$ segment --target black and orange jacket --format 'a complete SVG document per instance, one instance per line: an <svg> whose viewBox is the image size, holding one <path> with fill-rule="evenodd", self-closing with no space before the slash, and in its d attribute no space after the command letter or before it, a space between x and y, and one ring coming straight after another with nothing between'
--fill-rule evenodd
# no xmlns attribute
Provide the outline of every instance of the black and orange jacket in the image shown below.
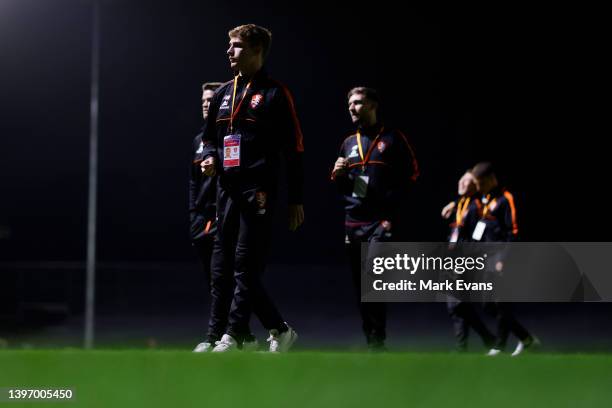
<svg viewBox="0 0 612 408"><path fill-rule="evenodd" d="M387 220L391 221L396 219L399 213L402 202L405 198L410 186L417 178L419 174L418 164L413 149L405 135L398 130L388 129L381 124L377 124L371 128L360 128L363 159L359 151L357 133L351 135L345 139L341 146L339 156L348 159L349 165L347 172L341 175L332 174L331 178L336 182L340 191L344 198L347 225L354 223L363 223ZM355 181L361 174L369 177L367 191L364 198L357 197L353 194Z"/></svg>
<svg viewBox="0 0 612 408"><path fill-rule="evenodd" d="M451 238L455 230L457 230L457 242L466 242L473 241L472 237L474 229L481 217L482 211L482 205L479 199L475 194L471 196L462 196L455 201L455 212L452 223L450 224L451 232L449 239Z"/></svg>
<svg viewBox="0 0 612 408"><path fill-rule="evenodd" d="M202 132L193 139L192 162L189 184L189 209L191 229L191 240L197 240L206 237L213 237L216 230L216 177L209 177L202 174L200 165L203 159L204 153L204 146L202 140Z"/></svg>
<svg viewBox="0 0 612 408"><path fill-rule="evenodd" d="M481 198L482 206L480 220L486 223L486 227L482 238L479 242L510 242L518 240L518 235L519 231L517 221L515 202L512 194L508 190L497 188Z"/></svg>
<svg viewBox="0 0 612 408"><path fill-rule="evenodd" d="M240 191L255 189L272 193L276 193L280 161L283 156L286 161L289 200L290 204L301 204L303 200L303 137L292 96L285 86L269 77L264 71L260 71L250 80L238 77L234 107L235 117L233 121L234 133L241 134L240 165L236 167L223 168L223 140L229 133L234 81L229 81L216 90L209 111L209 119L203 130L204 158L214 155L217 159L218 171L223 186Z"/></svg>

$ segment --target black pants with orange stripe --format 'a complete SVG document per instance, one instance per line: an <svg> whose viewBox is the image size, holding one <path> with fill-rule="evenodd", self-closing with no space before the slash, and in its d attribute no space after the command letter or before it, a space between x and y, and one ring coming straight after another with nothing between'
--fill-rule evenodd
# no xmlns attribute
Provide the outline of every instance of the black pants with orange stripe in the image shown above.
<svg viewBox="0 0 612 408"><path fill-rule="evenodd" d="M367 340L368 345L378 345L383 343L386 338L386 304L381 302L361 302L361 246L363 242L371 243L388 241L391 237L391 233L384 230L379 221L360 225L346 225L347 245L347 252L349 260L355 295L358 303L362 321L362 328Z"/></svg>
<svg viewBox="0 0 612 408"><path fill-rule="evenodd" d="M231 191L220 184L217 202L218 229L213 256L213 276L218 276L223 290L229 282L235 285L233 295L228 299L222 295L218 300L220 309L226 307L230 301L227 332L241 344L250 333L249 321L253 312L267 330L278 329L281 333L287 329L282 317L263 286L261 279L265 268L265 263L271 236L271 197L266 197L266 202L263 208L258 200L258 192L254 189L243 191Z"/></svg>

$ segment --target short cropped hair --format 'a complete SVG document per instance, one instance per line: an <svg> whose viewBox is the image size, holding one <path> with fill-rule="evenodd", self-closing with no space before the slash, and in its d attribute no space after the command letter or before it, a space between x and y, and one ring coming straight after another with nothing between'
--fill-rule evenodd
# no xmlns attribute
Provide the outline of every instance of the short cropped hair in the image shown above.
<svg viewBox="0 0 612 408"><path fill-rule="evenodd" d="M223 84L219 82L207 82L202 85L202 90L203 92L209 90L215 91L218 88Z"/></svg>
<svg viewBox="0 0 612 408"><path fill-rule="evenodd" d="M471 171L472 175L477 179L481 179L486 177L495 176L495 174L493 166L491 162L481 162L477 164L476 164Z"/></svg>
<svg viewBox="0 0 612 408"><path fill-rule="evenodd" d="M348 94L347 99L349 99L355 94L360 94L364 95L367 99L378 104L379 102L378 92L375 89L361 86L357 87L355 87L350 90Z"/></svg>
<svg viewBox="0 0 612 408"><path fill-rule="evenodd" d="M272 35L271 31L263 27L253 24L246 24L234 28L228 32L228 37L238 37L247 43L251 47L261 47L264 60L267 56L271 47Z"/></svg>

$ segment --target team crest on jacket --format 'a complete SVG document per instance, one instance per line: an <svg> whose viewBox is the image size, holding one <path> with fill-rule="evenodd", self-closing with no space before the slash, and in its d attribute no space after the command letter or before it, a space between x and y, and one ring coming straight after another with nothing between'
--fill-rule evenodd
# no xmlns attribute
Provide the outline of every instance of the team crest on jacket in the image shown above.
<svg viewBox="0 0 612 408"><path fill-rule="evenodd" d="M383 153L386 148L387 145L386 144L384 141L379 141L377 144L377 148L381 154L382 153Z"/></svg>
<svg viewBox="0 0 612 408"><path fill-rule="evenodd" d="M259 94L257 94L252 96L250 103L251 108L255 109L256 108L259 106L263 99L263 95Z"/></svg>

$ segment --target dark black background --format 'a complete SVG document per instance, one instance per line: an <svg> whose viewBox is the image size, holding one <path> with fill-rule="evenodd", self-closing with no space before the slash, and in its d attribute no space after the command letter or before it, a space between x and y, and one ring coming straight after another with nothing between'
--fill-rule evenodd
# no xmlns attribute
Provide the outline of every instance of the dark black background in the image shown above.
<svg viewBox="0 0 612 408"><path fill-rule="evenodd" d="M102 0L101 37L98 257L101 262L192 262L188 232L187 189L192 139L201 125L200 86L205 82L231 79L225 54L228 29L250 21L272 29L273 43L267 67L272 76L287 84L294 94L305 137L306 156L305 225L296 235L286 231L285 212L280 212L271 263L320 264L343 262L343 209L328 176L341 141L352 129L346 107L346 92L354 85L374 86L381 92L384 121L410 134L423 172L407 210L411 217L410 238L421 241L444 240L448 228L439 215L441 207L454 197L457 180L465 169L482 159L496 163L500 180L515 194L522 237L525 241L609 241L604 134L596 125L603 110L596 101L604 94L596 77L603 56L597 41L604 32L593 11L528 7L490 6L486 9L407 9L391 2L327 4L271 3L252 1L136 1ZM1 0L0 7L0 217L4 238L0 240L0 261L81 261L85 258L91 35L91 2L84 0Z"/></svg>

